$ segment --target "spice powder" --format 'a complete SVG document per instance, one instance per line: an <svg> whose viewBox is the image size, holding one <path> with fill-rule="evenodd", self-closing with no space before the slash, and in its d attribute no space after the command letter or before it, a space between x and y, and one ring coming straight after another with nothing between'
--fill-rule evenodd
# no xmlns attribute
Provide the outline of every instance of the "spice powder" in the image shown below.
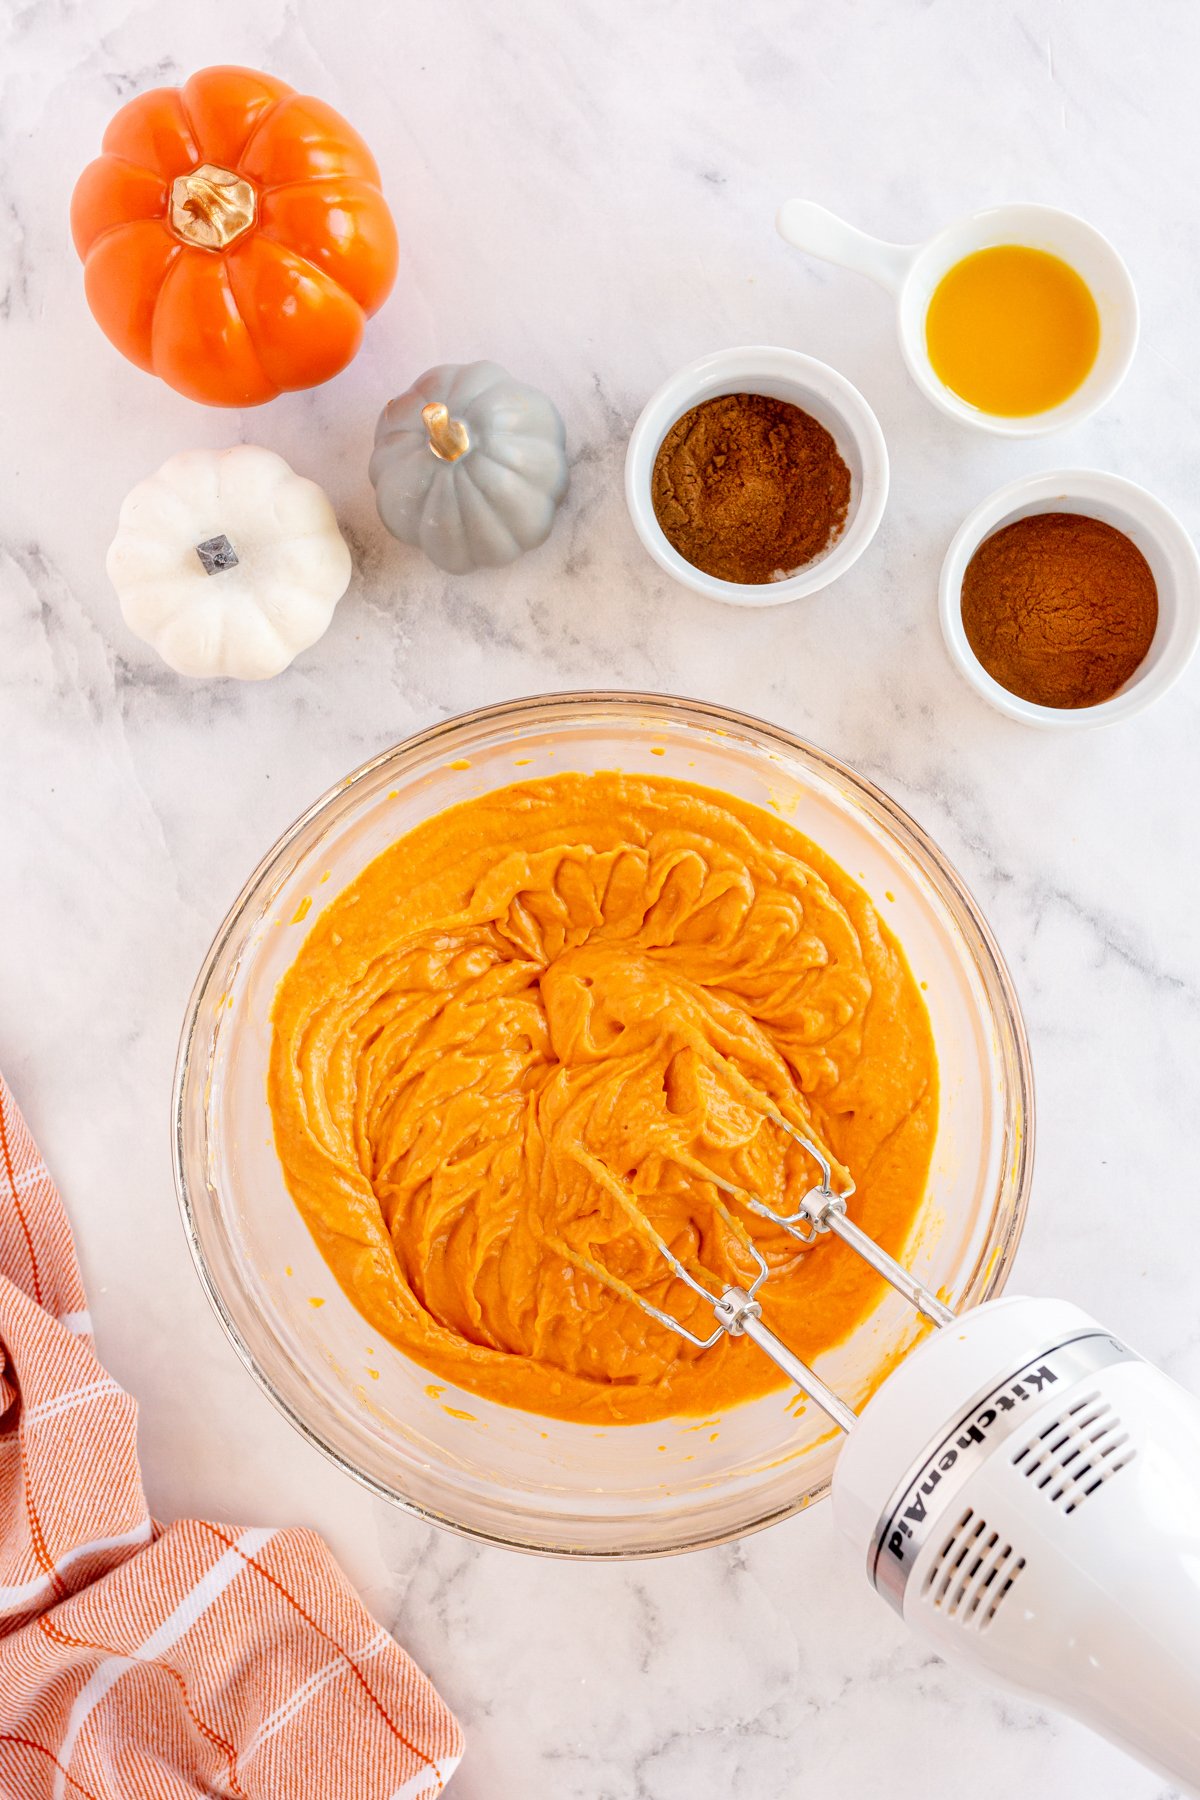
<svg viewBox="0 0 1200 1800"><path fill-rule="evenodd" d="M1048 511L1013 522L982 542L966 569L960 594L964 630L974 653L990 676L1018 697L1046 707L1084 708L1110 699L1133 674L1149 652L1158 622L1157 584L1145 557L1123 532L1091 516Z"/></svg>
<svg viewBox="0 0 1200 1800"><path fill-rule="evenodd" d="M651 495L656 518L672 546L693 566L721 580L742 584L763 584L786 577L821 554L844 528L851 494L851 475L828 429L796 405L760 394L729 394L699 404L677 420L661 444L654 465Z"/></svg>

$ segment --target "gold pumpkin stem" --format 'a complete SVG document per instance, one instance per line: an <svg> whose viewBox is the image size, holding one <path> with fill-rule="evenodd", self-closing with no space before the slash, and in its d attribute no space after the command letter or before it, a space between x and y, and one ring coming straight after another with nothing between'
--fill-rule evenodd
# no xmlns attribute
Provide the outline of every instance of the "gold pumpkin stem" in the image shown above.
<svg viewBox="0 0 1200 1800"><path fill-rule="evenodd" d="M465 424L450 417L448 407L442 402L430 402L422 408L422 419L428 434L430 448L439 459L449 462L455 462L469 451L470 445L469 435Z"/></svg>
<svg viewBox="0 0 1200 1800"><path fill-rule="evenodd" d="M257 195L252 183L232 171L216 165L202 164L188 174L176 178L171 186L170 221L175 234L190 246L221 251L233 243L254 225L257 213Z"/></svg>

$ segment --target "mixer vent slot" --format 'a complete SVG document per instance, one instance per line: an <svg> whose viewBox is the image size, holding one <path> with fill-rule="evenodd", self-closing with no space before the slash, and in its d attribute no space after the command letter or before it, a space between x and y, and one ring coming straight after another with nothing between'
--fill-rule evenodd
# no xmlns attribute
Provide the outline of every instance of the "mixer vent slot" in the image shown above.
<svg viewBox="0 0 1200 1800"><path fill-rule="evenodd" d="M927 1602L968 1628L983 1632L990 1625L1024 1567L1026 1560L973 1510L968 1508L945 1539L924 1580L923 1597Z"/></svg>
<svg viewBox="0 0 1200 1800"><path fill-rule="evenodd" d="M1093 1391L1070 1407L1014 1453L1013 1464L1067 1515L1073 1512L1107 1480L1135 1459L1135 1445L1110 1404Z"/></svg>

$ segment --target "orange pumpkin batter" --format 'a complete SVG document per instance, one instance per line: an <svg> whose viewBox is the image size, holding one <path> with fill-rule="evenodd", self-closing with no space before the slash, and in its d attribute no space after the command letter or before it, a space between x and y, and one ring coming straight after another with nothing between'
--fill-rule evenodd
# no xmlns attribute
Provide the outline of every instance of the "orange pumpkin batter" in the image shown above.
<svg viewBox="0 0 1200 1800"><path fill-rule="evenodd" d="M879 1277L828 1236L810 1250L740 1206L726 1213L707 1169L787 1212L815 1177L811 1161L762 1113L758 1095L828 1146L859 1184L851 1214L890 1249L900 1250L925 1188L937 1112L936 1062L927 1011L901 951L862 890L819 849L779 819L729 796L682 782L607 773L530 781L454 807L393 844L323 911L276 993L269 1086L276 1142L288 1186L338 1282L371 1325L425 1368L483 1397L566 1419L623 1423L720 1410L784 1384L769 1360L728 1338L702 1354L611 1289L597 1268L707 1334L712 1311L672 1276L628 1207L633 1200L682 1260L726 1283L748 1273L740 1230L750 1233L773 1269L764 1297L767 1319L806 1358L842 1339L879 1298Z"/></svg>

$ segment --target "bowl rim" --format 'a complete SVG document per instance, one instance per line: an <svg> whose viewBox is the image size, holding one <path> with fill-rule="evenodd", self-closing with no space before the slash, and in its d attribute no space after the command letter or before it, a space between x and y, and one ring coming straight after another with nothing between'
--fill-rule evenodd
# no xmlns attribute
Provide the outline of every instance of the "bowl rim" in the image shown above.
<svg viewBox="0 0 1200 1800"><path fill-rule="evenodd" d="M1185 672L1200 642L1200 554L1178 515L1149 490L1123 476L1099 469L1071 468L1020 477L993 491L966 516L950 541L939 573L938 608L942 634L949 656L962 678L992 707L1014 721L1048 731L1089 731L1116 724L1143 711L1166 693ZM1011 514L1033 502L1063 500L1111 505L1124 511L1154 538L1177 570L1180 640L1170 659L1144 674L1136 670L1125 688L1106 701L1086 708L1055 708L1024 700L992 677L974 655L961 620L961 587L969 561L981 544L1007 521Z"/></svg>
<svg viewBox="0 0 1200 1800"><path fill-rule="evenodd" d="M624 464L625 497L630 517L641 543L666 574L708 598L742 608L770 608L813 595L840 578L858 561L874 539L885 510L890 486L890 466L885 437L874 410L859 389L836 368L805 353L784 346L748 345L710 352L675 369L647 399L630 433ZM671 544L657 521L650 496L650 481L659 446L674 423L697 403L696 394L712 377L745 383L725 392L753 391L754 380L777 379L818 392L838 415L857 448L862 467L861 495L853 519L828 551L786 579L767 583L735 583L710 575L689 562Z"/></svg>
<svg viewBox="0 0 1200 1800"><path fill-rule="evenodd" d="M1014 1142L1006 1143L1003 1186L1013 1199L1000 1239L989 1238L964 1284L965 1305L975 1306L1002 1293L1027 1219L1033 1171L1036 1111L1031 1050L1015 987L997 942L970 890L927 833L888 795L836 757L779 726L737 710L682 696L636 690L582 689L533 694L495 703L444 719L379 752L323 792L274 842L243 884L213 938L188 997L172 1085L172 1168L182 1225L199 1281L237 1356L262 1391L310 1446L372 1493L426 1524L434 1524L468 1540L574 1562L648 1560L726 1544L792 1517L829 1493L831 1479L806 1487L745 1522L699 1530L673 1543L641 1542L621 1547L551 1544L470 1523L409 1496L355 1462L316 1428L260 1367L207 1262L186 1165L186 1110L195 1080L205 1081L197 1053L199 1014L212 976L248 905L268 881L306 828L397 756L426 749L455 732L490 722L519 720L549 708L582 706L614 715L662 706L701 726L765 733L784 749L811 760L837 784L849 781L872 812L886 823L944 885L952 911L966 916L1011 1036L1016 1091L1009 1096L1009 1110L1019 1123Z"/></svg>

